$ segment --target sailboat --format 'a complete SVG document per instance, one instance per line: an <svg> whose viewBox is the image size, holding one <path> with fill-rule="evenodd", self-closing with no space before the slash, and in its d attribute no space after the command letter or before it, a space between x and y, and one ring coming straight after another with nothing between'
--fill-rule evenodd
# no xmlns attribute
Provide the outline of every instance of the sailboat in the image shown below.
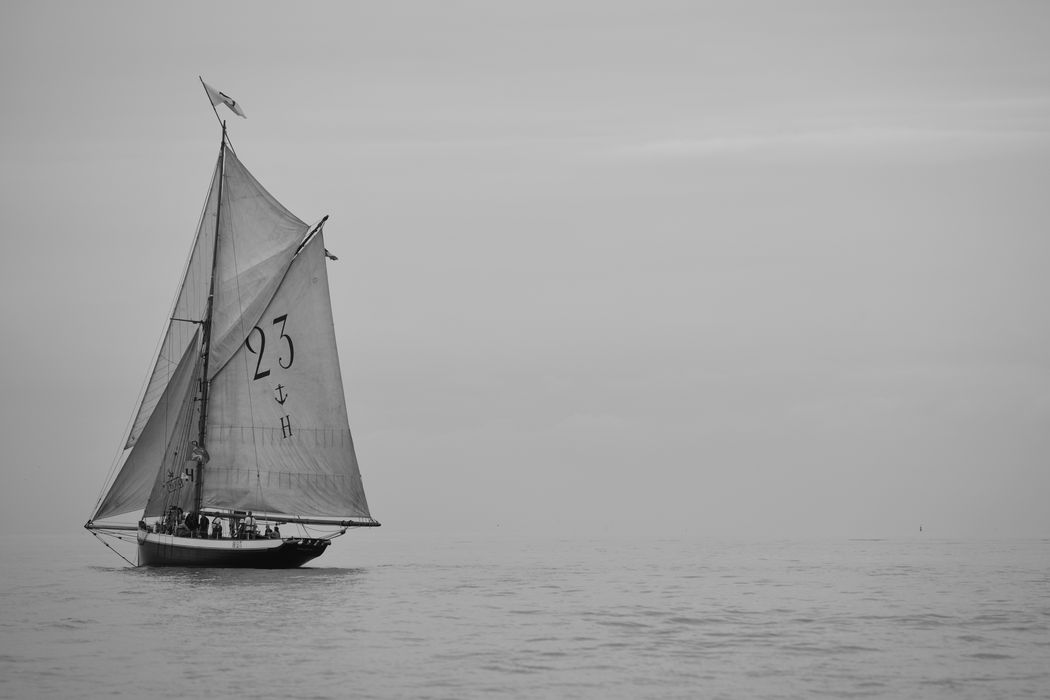
<svg viewBox="0 0 1050 700"><path fill-rule="evenodd" d="M251 175L233 149L223 121L219 153L185 270L150 374L118 457L85 528L100 538L108 536L137 544L138 565L159 566L286 568L299 566L321 555L335 538L352 528L380 526L369 512L350 428L337 350L327 272L324 226L328 216L309 226L286 209Z"/></svg>

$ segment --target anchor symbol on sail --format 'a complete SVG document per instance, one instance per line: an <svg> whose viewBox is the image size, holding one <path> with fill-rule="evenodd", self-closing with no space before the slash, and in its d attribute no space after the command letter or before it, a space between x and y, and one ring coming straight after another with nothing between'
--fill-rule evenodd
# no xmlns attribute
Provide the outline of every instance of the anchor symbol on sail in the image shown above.
<svg viewBox="0 0 1050 700"><path fill-rule="evenodd" d="M280 418L282 434L282 439L290 437L293 434L290 415L286 414L285 416ZM276 393L275 401L279 404L283 406L291 394L284 392L285 387L279 383L275 389Z"/></svg>

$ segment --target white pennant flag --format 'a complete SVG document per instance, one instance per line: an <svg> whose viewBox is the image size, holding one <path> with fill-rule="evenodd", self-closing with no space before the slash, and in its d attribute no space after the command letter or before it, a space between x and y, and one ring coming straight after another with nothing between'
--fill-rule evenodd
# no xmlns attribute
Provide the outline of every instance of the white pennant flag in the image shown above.
<svg viewBox="0 0 1050 700"><path fill-rule="evenodd" d="M210 86L202 80L202 83L214 107L221 103L226 105L229 109L242 118L247 118L240 105L234 99Z"/></svg>

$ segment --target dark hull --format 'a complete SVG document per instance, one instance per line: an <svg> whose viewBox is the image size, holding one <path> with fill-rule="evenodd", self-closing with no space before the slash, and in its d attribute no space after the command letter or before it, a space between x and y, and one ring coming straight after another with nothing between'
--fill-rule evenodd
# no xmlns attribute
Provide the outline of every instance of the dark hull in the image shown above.
<svg viewBox="0 0 1050 700"><path fill-rule="evenodd" d="M140 533L138 538L139 564L145 566L264 568L293 568L298 567L322 554L331 542L324 539L289 538L282 540L214 540L185 538L166 535Z"/></svg>

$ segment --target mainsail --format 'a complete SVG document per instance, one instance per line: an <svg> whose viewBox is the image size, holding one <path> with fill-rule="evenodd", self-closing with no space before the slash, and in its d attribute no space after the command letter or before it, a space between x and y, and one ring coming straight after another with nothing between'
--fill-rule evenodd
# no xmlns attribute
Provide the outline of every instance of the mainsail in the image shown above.
<svg viewBox="0 0 1050 700"><path fill-rule="evenodd" d="M94 520L142 509L146 517L161 515L170 507L193 508L196 479L201 478L201 507L250 510L277 515L370 519L350 431L335 341L322 232L305 224L281 205L251 175L225 142L168 328L126 443L123 465L96 509ZM203 396L207 396L204 446L196 445ZM199 330L210 327L210 341Z"/></svg>
<svg viewBox="0 0 1050 700"><path fill-rule="evenodd" d="M204 506L230 507L270 513L368 517L369 513L349 429L333 325L322 234L318 232L297 255L264 313L250 325L246 342L242 342L233 357L212 380L208 419L208 448L211 454L204 484Z"/></svg>

